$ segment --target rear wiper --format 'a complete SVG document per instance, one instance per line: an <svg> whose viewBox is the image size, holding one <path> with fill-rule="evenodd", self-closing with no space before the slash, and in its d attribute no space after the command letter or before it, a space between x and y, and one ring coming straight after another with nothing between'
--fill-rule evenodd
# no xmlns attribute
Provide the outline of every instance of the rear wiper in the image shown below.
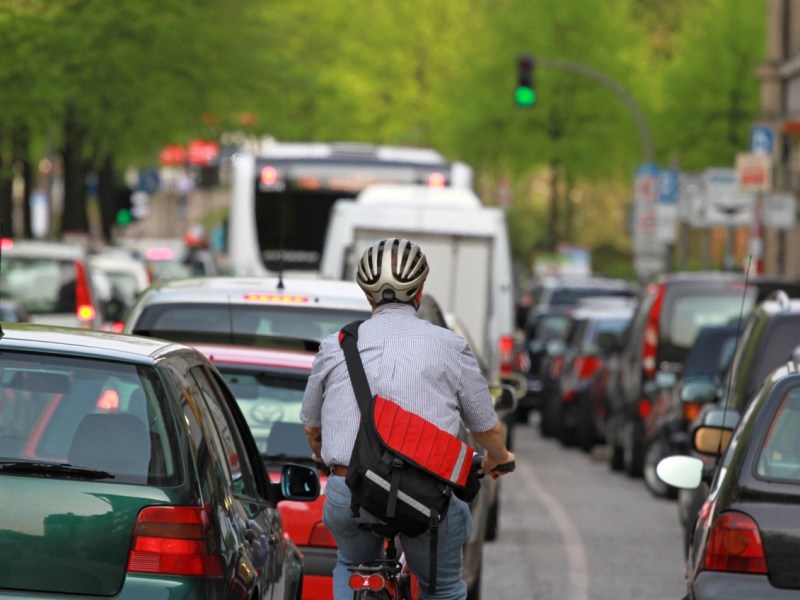
<svg viewBox="0 0 800 600"><path fill-rule="evenodd" d="M52 476L72 476L85 479L114 479L114 475L105 471L92 469L63 463L33 462L24 461L0 461L0 471L13 473Z"/></svg>

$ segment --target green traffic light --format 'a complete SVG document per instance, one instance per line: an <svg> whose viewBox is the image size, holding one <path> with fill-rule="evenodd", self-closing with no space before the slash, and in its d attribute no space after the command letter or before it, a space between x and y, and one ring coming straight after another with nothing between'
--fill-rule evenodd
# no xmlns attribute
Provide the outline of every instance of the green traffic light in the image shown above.
<svg viewBox="0 0 800 600"><path fill-rule="evenodd" d="M518 106L525 107L532 106L537 100L536 94L532 88L523 86L521 86L516 88L515 93L515 101Z"/></svg>
<svg viewBox="0 0 800 600"><path fill-rule="evenodd" d="M133 221L131 213L128 209L123 208L118 211L116 215L116 221L117 225L122 226L126 226L128 225Z"/></svg>

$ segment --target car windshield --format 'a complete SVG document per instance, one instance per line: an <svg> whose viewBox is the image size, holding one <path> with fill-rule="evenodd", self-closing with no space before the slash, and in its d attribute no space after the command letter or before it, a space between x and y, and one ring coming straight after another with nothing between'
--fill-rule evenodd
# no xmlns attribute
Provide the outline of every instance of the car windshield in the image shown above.
<svg viewBox="0 0 800 600"><path fill-rule="evenodd" d="M214 303L195 304L171 303L149 306L134 325L134 333L149 336L184 342L222 343L255 346L274 346L274 338L306 340L318 343L328 335L337 331L346 324L357 319L366 319L369 315L369 311L327 309L304 306L289 307L258 303L250 305Z"/></svg>
<svg viewBox="0 0 800 600"><path fill-rule="evenodd" d="M14 299L23 309L32 314L75 313L76 309L75 278L75 268L72 262L53 259L31 258L4 256L0 268L0 288L3 297Z"/></svg>
<svg viewBox="0 0 800 600"><path fill-rule="evenodd" d="M768 479L776 479L800 483L800 437L798 433L800 429L800 389L794 389L787 394L776 414L770 428L760 453L756 469L759 476Z"/></svg>
<svg viewBox="0 0 800 600"><path fill-rule="evenodd" d="M234 396L250 428L260 452L267 456L300 459L310 459L310 451L300 416L300 411L308 375L306 372L291 374L266 371L262 368L256 368L215 363Z"/></svg>
<svg viewBox="0 0 800 600"><path fill-rule="evenodd" d="M180 479L173 429L164 409L162 388L152 369L114 362L19 352L4 351L0 363L0 473L13 464L16 473L25 473L25 468L32 465L52 467L49 472L60 472L56 468L68 465L102 473L99 478L121 483L173 485Z"/></svg>

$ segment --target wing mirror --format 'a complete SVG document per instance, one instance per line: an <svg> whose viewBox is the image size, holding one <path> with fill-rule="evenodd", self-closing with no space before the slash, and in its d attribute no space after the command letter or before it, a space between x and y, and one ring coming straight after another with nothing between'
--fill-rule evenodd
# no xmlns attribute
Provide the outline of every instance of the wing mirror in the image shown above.
<svg viewBox="0 0 800 600"><path fill-rule="evenodd" d="M660 370L656 373L655 380L656 385L658 389L669 389L673 387L677 382L677 374L673 372Z"/></svg>
<svg viewBox="0 0 800 600"><path fill-rule="evenodd" d="M666 484L677 488L690 490L699 487L703 476L704 463L701 459L694 457L682 455L675 455L663 459L656 465L656 475Z"/></svg>
<svg viewBox="0 0 800 600"><path fill-rule="evenodd" d="M550 356L557 357L562 356L565 354L567 347L566 343L562 340L558 339L554 339L547 342L546 347L546 351Z"/></svg>
<svg viewBox="0 0 800 600"><path fill-rule="evenodd" d="M283 500L300 501L312 501L318 498L320 493L320 484L317 472L313 468L295 464L285 464L282 468L280 483L272 483L273 489L277 489L278 502Z"/></svg>
<svg viewBox="0 0 800 600"><path fill-rule="evenodd" d="M737 410L714 408L703 413L698 417L699 423L694 429L692 439L692 445L695 450L702 454L715 456L724 452L727 448L733 433L740 420L740 414Z"/></svg>
<svg viewBox="0 0 800 600"><path fill-rule="evenodd" d="M681 401L685 403L708 403L717 399L718 387L714 381L707 379L692 379L690 378L682 383L679 390L679 396Z"/></svg>

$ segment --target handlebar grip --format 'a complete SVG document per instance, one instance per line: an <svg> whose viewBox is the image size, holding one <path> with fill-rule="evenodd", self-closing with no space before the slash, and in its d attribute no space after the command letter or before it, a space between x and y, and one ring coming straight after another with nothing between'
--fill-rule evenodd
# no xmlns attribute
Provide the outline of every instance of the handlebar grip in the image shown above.
<svg viewBox="0 0 800 600"><path fill-rule="evenodd" d="M510 461L510 462L498 465L493 469L493 471L505 473L510 473L515 471L516 467L515 461Z"/></svg>

